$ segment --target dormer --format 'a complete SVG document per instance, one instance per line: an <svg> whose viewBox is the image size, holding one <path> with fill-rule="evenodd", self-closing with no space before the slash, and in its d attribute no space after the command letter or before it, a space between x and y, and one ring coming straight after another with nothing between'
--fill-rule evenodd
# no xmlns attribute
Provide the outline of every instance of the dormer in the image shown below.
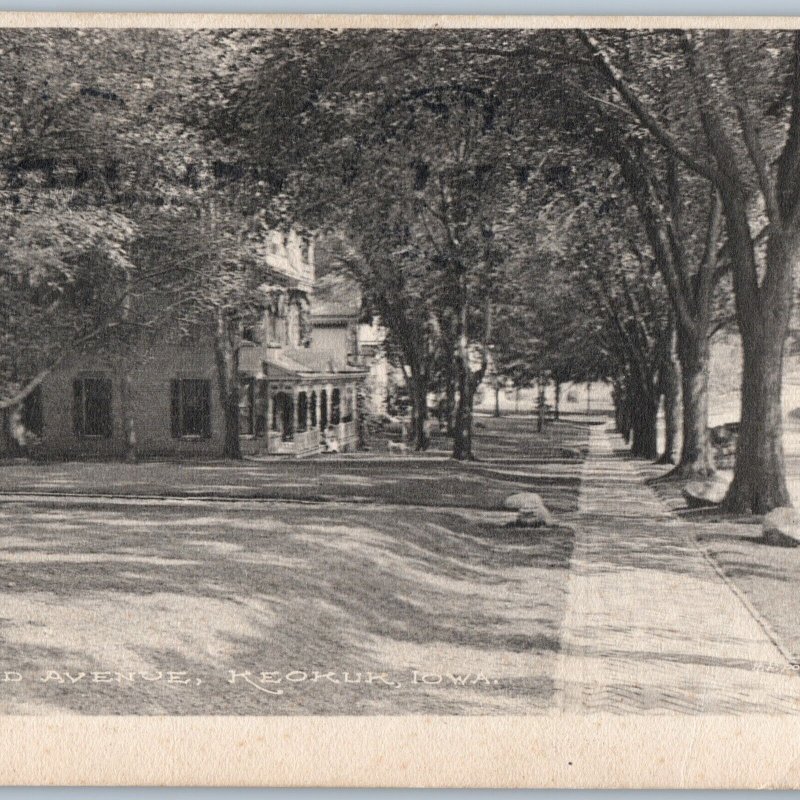
<svg viewBox="0 0 800 800"><path fill-rule="evenodd" d="M271 269L280 274L293 279L296 283L295 288L310 293L313 289L314 278L313 249L313 241L311 237L304 237L295 230L291 228L287 234L276 230L270 232L267 241L267 247L266 260Z"/></svg>

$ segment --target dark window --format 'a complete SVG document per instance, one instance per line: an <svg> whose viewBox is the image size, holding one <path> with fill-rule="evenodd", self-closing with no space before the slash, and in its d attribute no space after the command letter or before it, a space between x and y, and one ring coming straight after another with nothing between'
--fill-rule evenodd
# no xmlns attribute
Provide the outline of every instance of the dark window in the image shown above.
<svg viewBox="0 0 800 800"><path fill-rule="evenodd" d="M244 377L240 379L239 396L239 433L242 435L253 435L254 431L254 411L255 379L251 377Z"/></svg>
<svg viewBox="0 0 800 800"><path fill-rule="evenodd" d="M286 325L286 321L285 316L281 315L280 310L267 312L267 334L268 344L277 345L285 343Z"/></svg>
<svg viewBox="0 0 800 800"><path fill-rule="evenodd" d="M344 412L341 419L342 422L347 423L352 421L353 415L352 390L348 386L344 391Z"/></svg>
<svg viewBox="0 0 800 800"><path fill-rule="evenodd" d="M23 400L21 411L21 421L26 431L40 438L43 433L43 416L42 393L41 386L36 386Z"/></svg>
<svg viewBox="0 0 800 800"><path fill-rule="evenodd" d="M310 428L316 428L317 424L317 396L316 392L312 392L310 398Z"/></svg>
<svg viewBox="0 0 800 800"><path fill-rule="evenodd" d="M320 428L324 431L328 426L328 405L327 390L321 390L320 395Z"/></svg>
<svg viewBox="0 0 800 800"><path fill-rule="evenodd" d="M308 395L304 392L300 392L298 396L297 415L297 431L302 432L306 431L308 426Z"/></svg>
<svg viewBox="0 0 800 800"><path fill-rule="evenodd" d="M211 434L210 418L211 392L211 384L209 380L197 379L182 379L171 382L171 410L172 434L174 438L185 437L199 437L208 438Z"/></svg>
<svg viewBox="0 0 800 800"><path fill-rule="evenodd" d="M244 325L242 331L242 340L252 343L260 343L259 331L255 326L251 325Z"/></svg>
<svg viewBox="0 0 800 800"><path fill-rule="evenodd" d="M80 378L73 381L73 405L74 427L75 434L81 436L92 436L110 438L113 432L112 415L112 380L105 378Z"/></svg>
<svg viewBox="0 0 800 800"><path fill-rule="evenodd" d="M293 439L295 414L293 397L289 394L285 392L277 392L273 398L272 430L281 432L283 441L288 441Z"/></svg>
<svg viewBox="0 0 800 800"><path fill-rule="evenodd" d="M282 430L282 439L285 441L291 441L294 436L294 401L293 396L287 393L279 393L281 408Z"/></svg>
<svg viewBox="0 0 800 800"><path fill-rule="evenodd" d="M331 424L336 425L340 423L341 419L341 397L339 388L332 389L331 407Z"/></svg>

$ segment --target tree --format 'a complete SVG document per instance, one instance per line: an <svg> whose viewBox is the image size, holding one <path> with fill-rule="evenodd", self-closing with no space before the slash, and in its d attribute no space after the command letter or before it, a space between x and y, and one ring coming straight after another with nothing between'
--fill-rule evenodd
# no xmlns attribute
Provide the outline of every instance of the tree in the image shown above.
<svg viewBox="0 0 800 800"><path fill-rule="evenodd" d="M289 289L287 278L272 273L265 261L267 230L262 218L243 219L236 204L224 204L224 192L217 190L217 200L160 213L150 220L138 243L137 256L160 280L148 297L149 302L159 302L161 313L169 313L173 324L162 334L177 341L185 339L207 341L213 348L217 370L217 383L224 419L223 457L241 459L239 432L240 350L246 339L246 330L260 322L269 303L268 288L283 285Z"/></svg>
<svg viewBox="0 0 800 800"><path fill-rule="evenodd" d="M385 201L376 207L375 198L356 190L348 204L342 207L348 221L340 223L348 235L329 236L325 245L330 249L334 265L357 281L362 289L364 312L378 317L387 332L386 349L390 362L402 369L412 406L412 426L408 436L418 451L428 447L426 428L427 414L427 395L431 385L433 365L438 346L439 328L433 306L435 276L429 268L428 254L420 249L406 221L394 203Z"/></svg>
<svg viewBox="0 0 800 800"><path fill-rule="evenodd" d="M582 309L584 333L579 342L600 342L607 358L597 358L595 368L584 371L587 378L610 378L614 380L618 427L632 438L632 455L655 460L657 454L656 420L664 385L664 372L668 369L672 337L672 322L663 281L651 255L636 210L624 189L621 177L597 165L598 173L605 176L606 191L587 200L575 219L570 235L573 246L565 257L568 261L564 269L573 275L572 306ZM587 353L597 353L597 345L588 344Z"/></svg>
<svg viewBox="0 0 800 800"><path fill-rule="evenodd" d="M515 215L528 192L527 175L536 173L538 98L526 87L523 91L504 69L509 39L527 45L525 33L442 31L349 31L342 34L320 31L311 36L303 32L279 32L270 37L271 61L243 78L220 128L236 119L236 130L244 133L242 151L283 190L280 212L313 228L334 228L355 241L363 237L346 210L368 196L373 215L395 209L390 219L403 219L413 243L414 258L387 264L388 269L401 269L423 256L438 299L433 316L423 313L428 328L435 327L437 372L455 406L452 417L453 453L456 458L472 458L472 401L488 365L487 351L493 319L492 293L497 283L491 275L499 268L498 255L504 249L497 223ZM291 136L280 135L291 119ZM377 294L364 285L365 294Z"/></svg>
<svg viewBox="0 0 800 800"><path fill-rule="evenodd" d="M648 94L637 90L593 34L583 34L585 43L610 86L643 128L670 156L712 184L719 195L725 222L738 323L743 345L741 420L734 477L723 505L730 510L763 513L775 507L791 504L786 484L782 434L781 388L783 351L792 305L793 265L798 255L800 206L797 177L800 172L800 34L786 32L686 31L668 37L670 68L676 68L689 103L681 118L669 125L651 110ZM666 53L661 47L651 50L649 64ZM766 224L758 229L759 218L766 218Z"/></svg>
<svg viewBox="0 0 800 800"><path fill-rule="evenodd" d="M237 211L221 215L228 226L223 237L227 259L233 242L246 239L256 185L225 161L226 151L210 134L205 120L225 103L225 91L248 34L240 31L171 31L145 30L4 31L0 36L8 73L3 75L3 132L0 136L0 225L5 229L4 266L0 279L7 288L13 284L16 305L7 318L6 335L15 345L13 360L0 365L4 407L13 408L56 366L83 346L102 350L121 365L123 417L129 456L135 456L135 424L128 407L131 362L154 337L176 333L176 308L198 304L197 289L210 286L209 304L219 298L215 253L204 251L210 262L205 281L185 282L186 268L169 255L178 239L167 234L176 220L218 219L210 205L215 196ZM156 267L139 259L148 252L147 238L164 248ZM232 424L230 412L227 452L234 455ZM35 325L44 313L58 321L54 325ZM190 290L181 298L175 295L175 286L187 284ZM234 183L239 189L235 198L229 190Z"/></svg>
<svg viewBox="0 0 800 800"><path fill-rule="evenodd" d="M102 351L121 364L127 364L143 340L171 319L152 313L161 306L155 277L130 255L142 231L141 221L157 210L197 201L198 174L214 160L215 152L201 141L183 109L188 97L192 108L220 102L212 80L202 83L203 103L199 102L197 77L224 46L225 34L170 31L36 30L7 30L0 34L0 47L4 54L2 130L0 137L0 228L3 232L3 264L0 281L5 291L4 335L9 345L0 367L0 407L12 410L61 362L85 348ZM122 368L123 417L130 457L135 454L134 421L128 412L130 370Z"/></svg>
<svg viewBox="0 0 800 800"><path fill-rule="evenodd" d="M707 220L703 219L702 203L681 178L678 163L672 158L659 174L640 142L617 129L615 135L602 137L606 146L620 166L621 174L638 210L650 248L664 281L673 311L677 356L680 363L683 432L680 459L673 474L683 477L708 477L714 470L708 435L708 387L711 339L721 323L715 317L715 291L726 270L719 262L721 215L721 206L715 190L708 202ZM675 422L674 401L677 384L674 368L665 372L665 388L668 399L668 422ZM669 426L670 451L674 441L674 427Z"/></svg>

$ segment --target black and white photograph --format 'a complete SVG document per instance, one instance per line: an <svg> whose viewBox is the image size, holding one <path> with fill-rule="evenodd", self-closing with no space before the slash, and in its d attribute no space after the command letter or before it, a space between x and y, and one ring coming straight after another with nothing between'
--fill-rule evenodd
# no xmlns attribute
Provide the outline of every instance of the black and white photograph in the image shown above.
<svg viewBox="0 0 800 800"><path fill-rule="evenodd" d="M792 26L678 25L539 26L345 25L74 26L66 18L56 25L0 27L0 714L6 717L592 717L606 715L676 718L800 714L800 289L800 35Z"/></svg>

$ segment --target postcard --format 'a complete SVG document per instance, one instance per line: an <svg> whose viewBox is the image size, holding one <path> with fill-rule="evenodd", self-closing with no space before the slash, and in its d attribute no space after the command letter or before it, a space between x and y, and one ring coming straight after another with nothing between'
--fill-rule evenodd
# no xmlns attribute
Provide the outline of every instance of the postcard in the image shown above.
<svg viewBox="0 0 800 800"><path fill-rule="evenodd" d="M0 730L7 747L0 778L6 784L796 788L800 783L800 319L795 278L800 255L800 25L797 18L256 16L252 15L6 14L0 17Z"/></svg>

